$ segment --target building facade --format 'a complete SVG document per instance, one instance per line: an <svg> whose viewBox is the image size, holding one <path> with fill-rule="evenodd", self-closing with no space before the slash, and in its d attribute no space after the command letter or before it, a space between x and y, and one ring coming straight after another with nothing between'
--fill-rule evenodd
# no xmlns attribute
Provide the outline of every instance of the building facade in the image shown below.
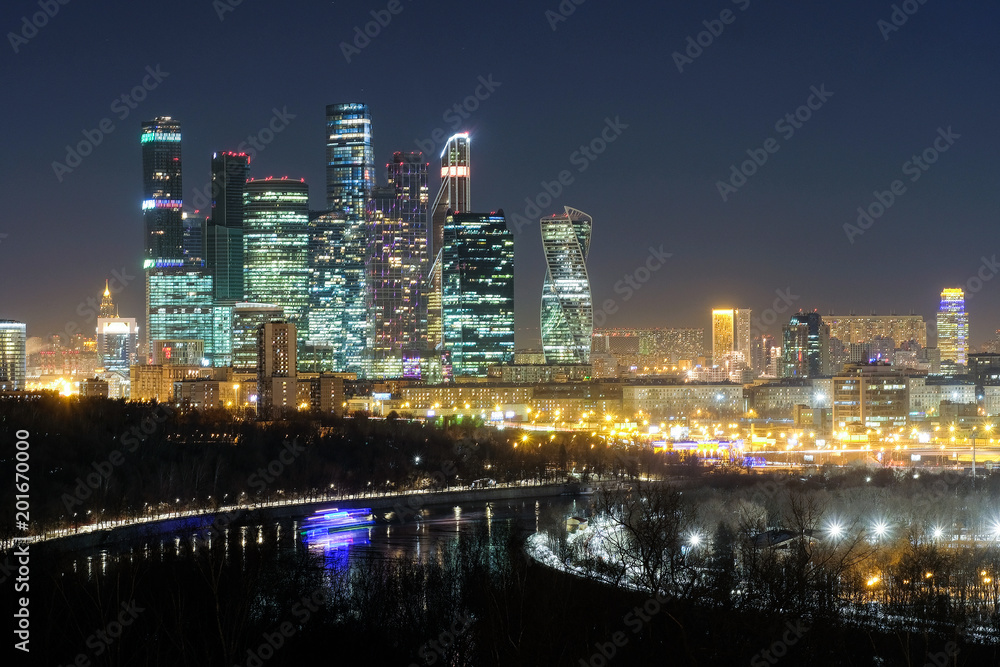
<svg viewBox="0 0 1000 667"><path fill-rule="evenodd" d="M0 391L22 391L26 389L27 358L26 351L26 324L12 320L0 320Z"/></svg>
<svg viewBox="0 0 1000 667"><path fill-rule="evenodd" d="M442 302L443 296L442 277L443 263L444 229L449 211L466 212L471 211L471 172L470 141L468 133L459 133L449 138L441 152L441 184L431 209L431 227L428 245L428 266L424 291L427 295L426 318L427 344L430 349L440 348L443 343Z"/></svg>
<svg viewBox="0 0 1000 667"><path fill-rule="evenodd" d="M335 304L339 315L340 367L336 370L364 373L365 351L368 329L365 307L365 262L368 243L367 216L368 205L375 182L375 169L372 140L372 119L368 105L359 103L327 105L326 114L327 138L327 209L338 223L333 228L332 268L341 295Z"/></svg>
<svg viewBox="0 0 1000 667"><path fill-rule="evenodd" d="M546 266L542 290L540 325L542 344L546 362L553 364L589 364L593 338L593 302L586 264L592 235L593 218L582 211L566 206L565 213L541 218L541 233Z"/></svg>
<svg viewBox="0 0 1000 667"><path fill-rule="evenodd" d="M791 316L789 324L783 327L783 350L782 377L813 377L831 375L829 349L830 329L818 313L800 313Z"/></svg>
<svg viewBox="0 0 1000 667"><path fill-rule="evenodd" d="M146 307L149 329L146 333L146 354L151 356L152 340L196 339L203 341L207 364L211 364L216 336L214 325L214 293L212 276L205 268L186 265L183 260L147 260L143 263L147 282Z"/></svg>
<svg viewBox="0 0 1000 667"><path fill-rule="evenodd" d="M155 300L158 291L150 291L148 270L160 267L160 261L172 266L184 264L184 239L182 182L181 127L179 122L169 117L159 117L141 123L141 136L143 198L141 206L144 228L144 265L146 283L147 309L145 314L144 349L148 350L153 328L152 313L164 306Z"/></svg>
<svg viewBox="0 0 1000 667"><path fill-rule="evenodd" d="M941 294L940 307L937 316L937 346L940 351L940 360L943 365L946 361L958 366L965 366L967 361L969 324L965 304L964 291L960 289L944 289Z"/></svg>
<svg viewBox="0 0 1000 667"><path fill-rule="evenodd" d="M387 168L388 186L374 188L369 208L369 233L366 263L366 311L368 319L367 347L370 361L367 375L374 378L397 377L403 375L403 357L406 350L423 350L426 344L426 336L423 332L426 306L423 296L423 285L427 270L428 206L427 164L420 152L396 152Z"/></svg>
<svg viewBox="0 0 1000 667"><path fill-rule="evenodd" d="M277 305L283 309L284 316L303 330L309 301L310 270L309 265L308 186L302 179L252 179L246 183L244 233L245 292L247 301Z"/></svg>
<svg viewBox="0 0 1000 667"><path fill-rule="evenodd" d="M444 345L451 353L452 368L455 375L487 377L488 367L512 361L514 351L514 240L501 210L491 214L455 213L448 216L445 224L442 257L442 316Z"/></svg>
<svg viewBox="0 0 1000 667"><path fill-rule="evenodd" d="M250 177L250 158L246 153L218 152L213 154L211 165L211 186L212 190L211 215L206 227L205 248L206 265L214 277L215 298L224 300L242 301L244 297L244 243L243 239L245 194L246 184Z"/></svg>
<svg viewBox="0 0 1000 667"><path fill-rule="evenodd" d="M725 357L735 351L736 332L735 325L735 309L714 309L712 313L712 363L717 364Z"/></svg>

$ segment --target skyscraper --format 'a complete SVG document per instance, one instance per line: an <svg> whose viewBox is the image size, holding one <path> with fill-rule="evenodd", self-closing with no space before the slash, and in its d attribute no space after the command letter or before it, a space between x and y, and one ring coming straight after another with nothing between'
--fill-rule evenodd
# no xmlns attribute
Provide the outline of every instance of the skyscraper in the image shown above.
<svg viewBox="0 0 1000 667"><path fill-rule="evenodd" d="M214 276L215 297L219 299L238 301L243 300L244 282L243 240L244 226L244 200L246 183L249 178L249 156L244 153L221 152L213 154L211 162L212 199L211 214L206 230L205 247L206 266Z"/></svg>
<svg viewBox="0 0 1000 667"><path fill-rule="evenodd" d="M341 317L342 370L364 374L367 319L365 309L365 263L367 248L366 212L373 187L375 170L373 153L371 113L367 105L360 103L327 105L327 210L341 222L335 228L333 268L344 294L342 305L338 305Z"/></svg>
<svg viewBox="0 0 1000 667"><path fill-rule="evenodd" d="M714 309L712 313L712 358L714 364L719 364L724 357L735 351L736 332L735 327L735 311L731 309Z"/></svg>
<svg viewBox="0 0 1000 667"><path fill-rule="evenodd" d="M0 320L0 391L23 391L26 387L26 324L12 320Z"/></svg>
<svg viewBox="0 0 1000 667"><path fill-rule="evenodd" d="M203 340L207 361L213 360L215 336L213 317L214 302L212 276L203 268L186 265L183 259L148 259L143 262L147 282L146 299L146 310L149 326L145 334L147 354L152 354L151 346L152 340Z"/></svg>
<svg viewBox="0 0 1000 667"><path fill-rule="evenodd" d="M751 365L752 349L752 318L750 309L737 309L734 311L735 319L735 338L734 343L735 351L741 354L744 362L748 367Z"/></svg>
<svg viewBox="0 0 1000 667"><path fill-rule="evenodd" d="M369 232L366 268L366 308L369 326L367 345L371 360L369 376L378 377L397 377L403 374L403 355L405 351L423 349L425 342L422 323L422 310L425 306L422 296L423 283L427 268L428 202L427 167L420 152L398 153L393 154L393 162L387 165L388 186L374 188L369 211Z"/></svg>
<svg viewBox="0 0 1000 667"><path fill-rule="evenodd" d="M431 209L431 232L428 244L428 268L424 291L427 295L426 322L428 348L434 349L441 346L443 337L442 326L442 254L444 227L449 211L464 212L471 210L471 187L470 142L468 133L460 133L450 137L441 153L441 184Z"/></svg>
<svg viewBox="0 0 1000 667"><path fill-rule="evenodd" d="M940 362L951 362L952 364L964 366L967 360L968 346L968 314L965 310L964 290L957 288L951 288L942 290L939 310L937 316L937 345L940 351Z"/></svg>
<svg viewBox="0 0 1000 667"><path fill-rule="evenodd" d="M783 327L783 344L782 377L815 377L829 375L831 371L829 349L830 328L817 312L807 313L799 313L791 316L789 324Z"/></svg>
<svg viewBox="0 0 1000 667"><path fill-rule="evenodd" d="M144 239L144 270L164 264L171 266L183 264L184 252L184 241L182 184L181 139L180 123L169 117L159 117L141 123L141 133L143 194L142 207L145 234ZM166 308L150 290L150 278L147 272L146 277L145 351L149 349L153 328L150 313Z"/></svg>
<svg viewBox="0 0 1000 667"><path fill-rule="evenodd" d="M541 306L541 337L546 364L589 364L593 334L593 303L586 261L589 252L593 222L591 216L566 205L564 214L556 214L541 219L541 233L547 268L543 283Z"/></svg>
<svg viewBox="0 0 1000 667"><path fill-rule="evenodd" d="M304 321L308 305L310 274L308 259L309 234L308 229L308 186L302 179L250 179L246 184L244 210L244 240L245 294L248 301L272 304L282 307L286 318L295 325ZM304 325L299 335L305 336Z"/></svg>
<svg viewBox="0 0 1000 667"><path fill-rule="evenodd" d="M446 143L440 156L442 164L441 169L441 184L432 208L432 225L429 257L435 258L440 252L443 242L444 227L449 210L456 212L468 212L471 206L470 169L470 141L468 132L451 136Z"/></svg>
<svg viewBox="0 0 1000 667"><path fill-rule="evenodd" d="M489 367L512 360L514 348L514 240L501 210L491 214L453 213L447 216L443 236L442 261L442 317L444 345L451 353L454 375L486 376Z"/></svg>
<svg viewBox="0 0 1000 667"><path fill-rule="evenodd" d="M137 363L138 326L135 318L120 318L113 302L107 282L102 298L96 330L96 346L105 371L119 374L126 383L129 378L129 367Z"/></svg>
<svg viewBox="0 0 1000 667"><path fill-rule="evenodd" d="M330 348L330 365L319 370L342 371L345 366L345 314L348 295L344 276L341 270L341 258L344 248L337 242L344 234L344 227L349 224L339 214L311 212L308 226L309 244L308 248L310 277L308 317L306 339L309 345Z"/></svg>
<svg viewBox="0 0 1000 667"><path fill-rule="evenodd" d="M150 121L142 122L141 138L143 171L143 198L142 207L145 230L145 257L151 259L178 259L183 257L182 190L181 157L181 134L180 123L168 117L158 117Z"/></svg>

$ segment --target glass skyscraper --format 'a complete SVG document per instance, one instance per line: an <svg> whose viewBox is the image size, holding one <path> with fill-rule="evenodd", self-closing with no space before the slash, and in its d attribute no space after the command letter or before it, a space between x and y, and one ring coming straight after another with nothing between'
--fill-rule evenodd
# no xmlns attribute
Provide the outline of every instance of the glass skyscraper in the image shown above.
<svg viewBox="0 0 1000 667"><path fill-rule="evenodd" d="M161 265L174 267L184 263L184 232L182 188L181 133L180 123L169 117L158 117L141 123L141 134L143 197L141 206L144 224L144 269L155 268ZM147 304L144 335L144 350L148 353L154 330L152 315L154 311L161 313L173 306L157 301L162 292L161 286L151 291L150 276L146 273L146 296Z"/></svg>
<svg viewBox="0 0 1000 667"><path fill-rule="evenodd" d="M331 366L320 370L339 371L344 370L344 342L346 337L344 316L347 293L344 276L340 270L340 258L344 250L337 242L344 234L344 227L348 224L341 216L331 213L311 213L308 228L309 241L308 258L310 275L308 316L306 339L309 345L330 347L332 356Z"/></svg>
<svg viewBox="0 0 1000 667"><path fill-rule="evenodd" d="M26 324L11 320L0 320L0 391L23 391L26 387Z"/></svg>
<svg viewBox="0 0 1000 667"><path fill-rule="evenodd" d="M541 233L547 269L543 283L541 306L541 338L546 364L589 364L593 334L593 303L586 263L592 235L593 220L591 216L567 206L564 213L541 218Z"/></svg>
<svg viewBox="0 0 1000 667"><path fill-rule="evenodd" d="M443 234L442 263L442 318L444 345L451 353L452 367L455 375L486 377L489 367L513 360L514 347L514 240L501 210L493 214L453 213L446 218Z"/></svg>
<svg viewBox="0 0 1000 667"><path fill-rule="evenodd" d="M403 374L403 355L404 351L424 349L425 339L422 330L422 288L427 266L428 202L427 165L421 152L396 152L387 168L389 186L374 188L369 211L369 232L366 268L366 309L369 325L367 346L371 361L369 375L373 377L397 377Z"/></svg>
<svg viewBox="0 0 1000 667"><path fill-rule="evenodd" d="M783 348L782 377L818 377L830 374L829 325L823 322L822 316L815 312L807 313L801 312L790 317L789 324L783 327Z"/></svg>
<svg viewBox="0 0 1000 667"><path fill-rule="evenodd" d="M308 307L310 274L309 264L308 199L308 186L302 179L250 179L246 184L244 211L244 242L245 294L248 301L278 305L282 308L287 319L296 324L304 321Z"/></svg>
<svg viewBox="0 0 1000 667"><path fill-rule="evenodd" d="M214 277L216 299L239 301L243 299L244 285L243 237L244 215L244 198L246 183L249 178L249 156L244 153L222 152L213 154L211 165L212 194L211 215L206 229L205 248L206 262Z"/></svg>
<svg viewBox="0 0 1000 667"><path fill-rule="evenodd" d="M367 105L359 102L327 105L327 209L339 222L334 229L333 271L343 290L343 302L337 304L342 322L340 329L341 350L339 354L341 370L365 374L365 348L367 337L367 319L365 309L365 265L367 246L366 214L373 187L375 170L373 151L371 114Z"/></svg>
<svg viewBox="0 0 1000 667"><path fill-rule="evenodd" d="M147 280L146 301L146 310L149 320L149 329L146 333L146 341L161 340L202 340L207 362L211 360L215 350L213 279L211 275L205 268L186 265L182 259L148 259L143 263Z"/></svg>
<svg viewBox="0 0 1000 667"><path fill-rule="evenodd" d="M460 133L450 137L441 153L441 184L431 209L431 227L428 251L428 268L424 290L426 304L424 317L428 347L432 349L441 348L443 339L442 322L442 255L444 228L449 211L464 212L471 210L471 182L470 141L468 133Z"/></svg>
<svg viewBox="0 0 1000 667"><path fill-rule="evenodd" d="M182 188L181 159L181 134L180 123L168 117L158 117L150 121L142 121L141 138L143 173L143 196L142 207L145 230L145 257L151 259L177 259L183 257Z"/></svg>
<svg viewBox="0 0 1000 667"><path fill-rule="evenodd" d="M956 288L942 290L940 306L937 316L937 344L940 354L940 361L964 366L967 362L968 342L968 314L965 310L964 290Z"/></svg>

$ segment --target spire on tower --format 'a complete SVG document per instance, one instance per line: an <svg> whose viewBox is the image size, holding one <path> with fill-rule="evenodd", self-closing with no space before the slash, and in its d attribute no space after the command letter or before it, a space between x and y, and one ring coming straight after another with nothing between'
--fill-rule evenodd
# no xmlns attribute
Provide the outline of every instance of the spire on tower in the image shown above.
<svg viewBox="0 0 1000 667"><path fill-rule="evenodd" d="M107 280L100 307L100 318L113 318L117 316L116 313L117 312L112 300L108 282Z"/></svg>

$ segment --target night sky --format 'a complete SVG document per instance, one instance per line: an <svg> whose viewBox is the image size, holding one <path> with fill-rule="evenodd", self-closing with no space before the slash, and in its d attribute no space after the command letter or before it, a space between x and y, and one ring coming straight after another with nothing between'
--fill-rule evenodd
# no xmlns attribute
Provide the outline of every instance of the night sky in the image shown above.
<svg viewBox="0 0 1000 667"><path fill-rule="evenodd" d="M311 186L311 208L324 207L325 104L363 100L372 108L379 182L392 152L453 129L443 116L490 77L499 84L459 128L472 132L472 208L524 214L527 204L565 169L572 180L542 213L560 211L565 203L592 214L595 224L589 266L596 307L613 298L616 312L602 318L607 326L708 326L712 306L767 308L788 287L797 310L920 313L932 321L940 289L998 272L991 259L997 253L1000 46L996 37L1000 7L994 2L907 1L906 23L889 32L893 7L889 1L632 3L587 0L552 28L559 1L482 3L399 0L402 10L348 63L340 46L389 2L243 2L235 7L212 1L87 3L73 0L14 51L9 34L2 48L6 177L0 180L0 317L27 321L29 337L62 331L68 322L93 330L77 306L99 293L114 270L135 276L116 297L122 316L143 317L140 121L169 114L183 123L185 203L208 183L211 152L233 149L268 125L276 109L295 116L252 161L252 175L304 177ZM537 217L516 236L517 345L535 345L544 266ZM973 343L978 348L1000 325L1000 278L984 281L968 303ZM772 137L778 150L724 202L716 184ZM844 228L898 179L906 191L852 244ZM52 165L107 117L113 129L73 171L56 176ZM948 128L958 137L915 182L903 166ZM651 246L673 254L633 295L615 283L646 264ZM22 18L40 11L37 2L7 0L0 21L4 33L22 31ZM832 93L798 129L775 123L809 101L812 86ZM721 33L679 72L674 55L705 30L704 21ZM619 122L619 134L593 162L573 153L602 135L608 119ZM146 67L167 74L133 110L115 100L151 78ZM428 160L436 172L441 142L436 142Z"/></svg>

